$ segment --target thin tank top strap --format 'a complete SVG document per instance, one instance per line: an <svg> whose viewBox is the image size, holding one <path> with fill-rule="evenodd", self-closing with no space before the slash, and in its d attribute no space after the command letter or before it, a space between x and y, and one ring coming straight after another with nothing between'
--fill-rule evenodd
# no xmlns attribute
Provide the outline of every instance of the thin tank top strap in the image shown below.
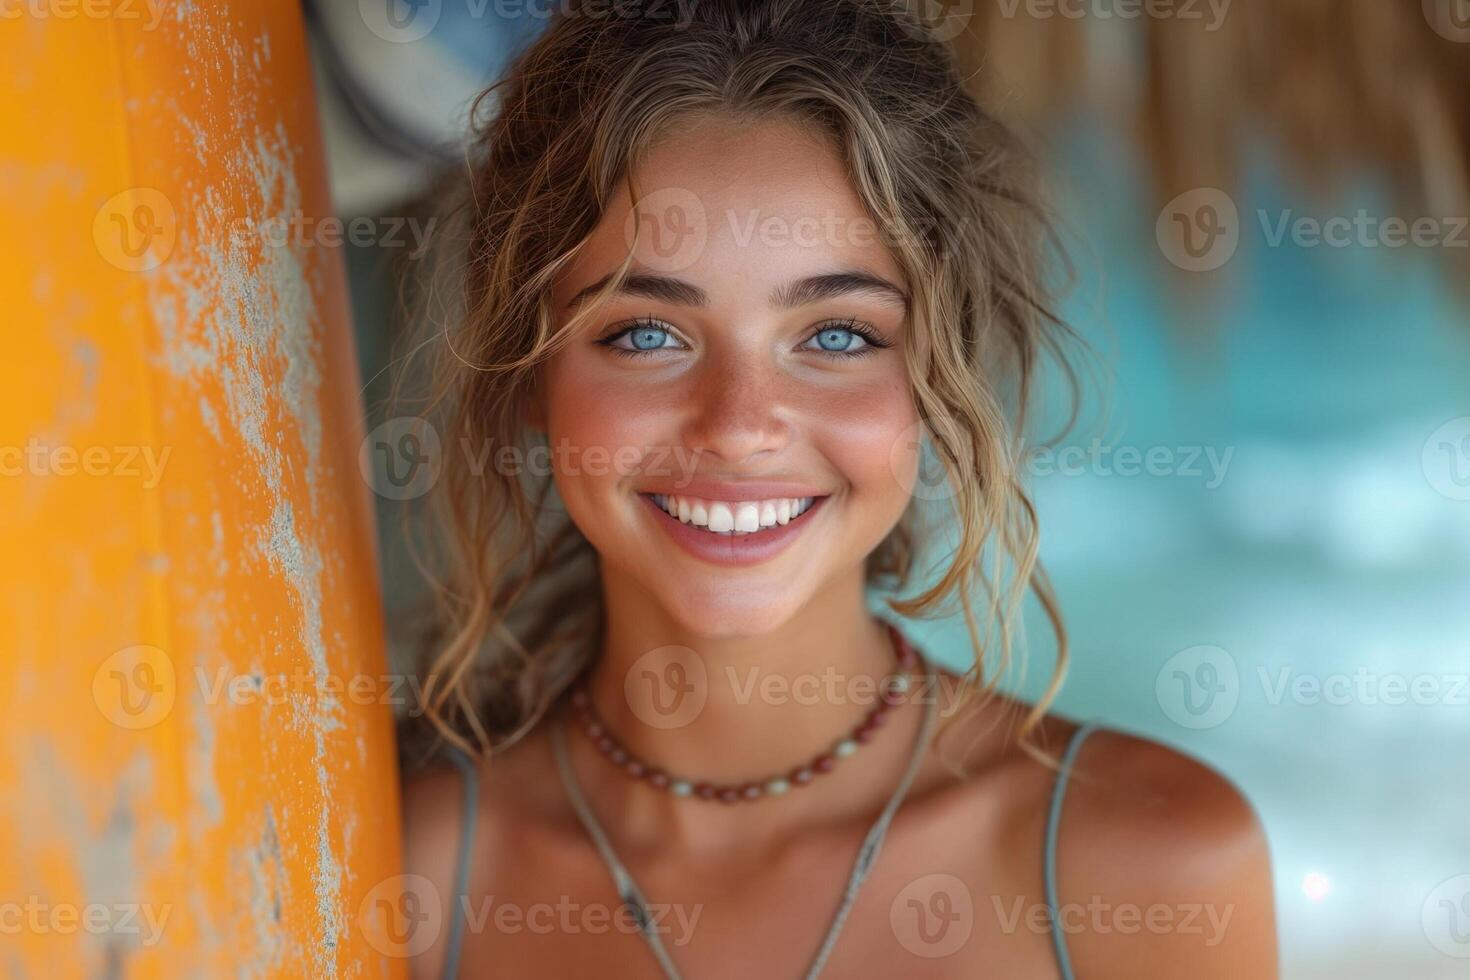
<svg viewBox="0 0 1470 980"><path fill-rule="evenodd" d="M1059 765L1059 771L1052 790L1045 828L1044 853L1044 881L1046 901L1050 917L1053 945L1061 980L1075 980L1060 922L1056 877L1056 844L1065 788L1075 757L1086 736L1098 727L1098 723L1086 721L1080 724L1069 739Z"/></svg>
<svg viewBox="0 0 1470 980"><path fill-rule="evenodd" d="M466 916L469 905L468 889L475 824L478 810L478 765L473 758L455 746L448 747L449 757L463 777L463 802L459 844L454 879L454 902L449 919L450 926L442 977L446 980L457 980Z"/></svg>

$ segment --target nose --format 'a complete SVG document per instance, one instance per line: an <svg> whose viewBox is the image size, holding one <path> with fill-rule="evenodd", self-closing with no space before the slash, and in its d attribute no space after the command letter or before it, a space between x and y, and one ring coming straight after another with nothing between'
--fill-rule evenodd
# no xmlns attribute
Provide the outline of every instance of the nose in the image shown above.
<svg viewBox="0 0 1470 980"><path fill-rule="evenodd" d="M733 466L762 461L775 455L790 442L792 428L787 416L789 394L785 389L786 381L777 367L747 354L737 363L735 358L718 358L697 374L691 396L696 409L685 426L683 436L687 447L716 457Z"/></svg>

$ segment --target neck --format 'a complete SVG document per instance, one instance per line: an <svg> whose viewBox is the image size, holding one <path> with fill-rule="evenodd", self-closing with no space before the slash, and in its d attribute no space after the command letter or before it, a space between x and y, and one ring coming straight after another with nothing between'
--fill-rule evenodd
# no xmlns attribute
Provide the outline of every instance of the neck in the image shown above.
<svg viewBox="0 0 1470 980"><path fill-rule="evenodd" d="M860 582L849 590L824 590L822 598L773 630L758 634L712 636L694 632L640 604L609 602L599 658L588 676L587 690L595 713L627 751L676 778L715 783L764 782L806 764L852 732L878 700L884 680L897 668L898 657L886 625L866 611ZM583 733L569 730L577 772L595 806L637 846L641 838L667 851L671 838L692 847L728 847L732 832L758 847L759 827L774 835L782 823L841 816L844 809L870 814L887 799L910 758L922 708L906 701L891 711L871 741L806 787L794 787L781 797L729 804L675 796L624 775L597 752Z"/></svg>

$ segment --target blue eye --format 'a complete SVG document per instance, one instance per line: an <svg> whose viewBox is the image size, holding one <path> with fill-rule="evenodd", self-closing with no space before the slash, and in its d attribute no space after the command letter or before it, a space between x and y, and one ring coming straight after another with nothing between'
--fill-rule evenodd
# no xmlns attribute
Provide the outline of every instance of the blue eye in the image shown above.
<svg viewBox="0 0 1470 980"><path fill-rule="evenodd" d="M845 353L850 354L862 349L867 343L866 339L851 329L841 326L832 326L821 330L813 337L825 352L841 354ZM855 340L860 345L854 349L852 345Z"/></svg>
<svg viewBox="0 0 1470 980"><path fill-rule="evenodd" d="M652 326L643 326L631 329L627 335L635 349L642 350L656 349L663 346L664 341L668 336L668 331Z"/></svg>
<svg viewBox="0 0 1470 980"><path fill-rule="evenodd" d="M635 322L595 342L623 356L638 357L661 349L676 349L674 345L665 343L673 339L672 332L655 321L646 319ZM626 337L632 346L617 343Z"/></svg>
<svg viewBox="0 0 1470 980"><path fill-rule="evenodd" d="M831 357L840 358L866 356L890 345L882 340L869 328L854 319L827 323L813 335L812 340L818 344L816 350Z"/></svg>

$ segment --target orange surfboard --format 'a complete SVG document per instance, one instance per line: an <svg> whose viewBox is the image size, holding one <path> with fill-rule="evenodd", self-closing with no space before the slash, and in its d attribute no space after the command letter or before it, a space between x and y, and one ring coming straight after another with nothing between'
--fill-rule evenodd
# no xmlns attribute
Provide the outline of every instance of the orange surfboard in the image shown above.
<svg viewBox="0 0 1470 980"><path fill-rule="evenodd" d="M386 674L370 492L356 463L363 430L341 250L312 238L313 222L331 214L301 10L294 3L179 4L142 0L28 2L4 5L0 48L10 96L0 106L0 275L7 351L0 403L0 615L6 682L0 690L0 970L17 975L56 977L406 977L398 878L401 856L391 704L403 692Z"/></svg>

